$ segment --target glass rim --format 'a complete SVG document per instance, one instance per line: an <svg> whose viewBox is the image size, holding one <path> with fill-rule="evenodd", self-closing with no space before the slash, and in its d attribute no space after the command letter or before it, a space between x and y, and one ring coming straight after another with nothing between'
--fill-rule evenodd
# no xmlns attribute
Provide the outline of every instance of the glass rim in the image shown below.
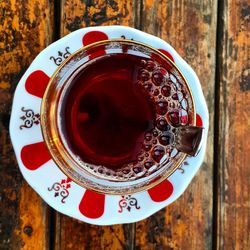
<svg viewBox="0 0 250 250"><path fill-rule="evenodd" d="M192 92L188 83L181 71L176 64L163 53L157 49L149 45L144 43L126 39L110 39L106 40L102 40L83 47L73 53L67 58L66 58L53 74L50 79L42 99L41 110L41 125L42 135L44 139L46 145L55 163L65 175L81 186L99 193L110 194L114 195L131 194L136 192L145 191L155 186L160 183L174 173L176 170L183 162L188 154L182 153L183 155L177 162L173 163L174 165L173 169L169 173L166 169L165 174L163 170L159 172L155 179L146 185L136 186L132 189L129 188L120 190L116 188L112 187L105 190L105 191L96 185L96 186L87 181L83 183L84 182L78 179L73 173L65 170L65 164L69 167L70 163L64 160L70 157L70 156L65 148L62 148L63 145L60 145L60 136L56 132L56 126L57 114L53 113L55 117L52 124L48 115L48 111L51 112L51 106L52 106L54 112L58 111L57 110L57 106L55 107L52 105L48 105L48 101L47 99L56 80L56 77L59 73L71 60L82 52L84 52L101 45L107 45L112 42L125 43L132 45L138 45L143 47L149 49L169 63L174 69L178 71L178 74L180 74L187 89L192 103L192 125L196 125L196 112L194 98ZM83 170L89 178L92 174L92 173L84 169ZM130 185L133 180L128 180L130 181L124 182ZM154 176L153 173L148 176ZM162 165L161 169L165 168ZM143 177L138 179L143 180Z"/></svg>

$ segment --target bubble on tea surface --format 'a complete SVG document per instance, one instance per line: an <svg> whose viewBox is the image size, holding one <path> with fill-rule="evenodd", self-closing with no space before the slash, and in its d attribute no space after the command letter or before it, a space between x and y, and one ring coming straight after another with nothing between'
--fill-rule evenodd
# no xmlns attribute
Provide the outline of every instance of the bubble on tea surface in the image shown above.
<svg viewBox="0 0 250 250"><path fill-rule="evenodd" d="M124 168L126 169L122 169L122 173L126 175L129 174L130 170L129 168Z"/></svg>
<svg viewBox="0 0 250 250"><path fill-rule="evenodd" d="M145 66L147 63L147 61L143 59L140 61L140 65L144 67L145 67Z"/></svg>
<svg viewBox="0 0 250 250"><path fill-rule="evenodd" d="M148 170L154 166L155 162L154 160L150 159L149 159L144 163L144 167Z"/></svg>
<svg viewBox="0 0 250 250"><path fill-rule="evenodd" d="M145 82L143 85L144 89L147 93L147 94L151 95L149 94L153 93L154 89L153 88L153 84L150 82Z"/></svg>
<svg viewBox="0 0 250 250"><path fill-rule="evenodd" d="M165 85L161 88L161 92L163 96L168 97L171 95L171 87L167 85Z"/></svg>
<svg viewBox="0 0 250 250"><path fill-rule="evenodd" d="M134 162L124 165L116 172L116 177L112 171L112 177L116 178L116 180L132 180L143 176L148 173L149 174L155 171L161 167L160 164L170 162L180 153L174 148L174 139L175 127L185 124L188 124L188 103L185 96L186 89L179 83L177 78L171 73L169 75L168 71L152 60L144 59L140 61L140 67L137 72L138 72L137 82L136 80L135 83L142 91L146 96L154 105L155 115L154 127L152 130L145 133L142 144L142 152L136 155ZM102 169L100 173L98 168L98 173L103 174L107 173Z"/></svg>
<svg viewBox="0 0 250 250"><path fill-rule="evenodd" d="M152 147L152 144L148 143L144 143L143 147L145 151L150 151Z"/></svg>
<svg viewBox="0 0 250 250"><path fill-rule="evenodd" d="M150 73L145 69L141 69L139 72L139 79L143 81L145 81L149 80L150 76Z"/></svg>
<svg viewBox="0 0 250 250"><path fill-rule="evenodd" d="M156 145L153 150L152 154L152 158L158 163L159 163L161 159L164 155L165 151L164 147L159 145Z"/></svg>
<svg viewBox="0 0 250 250"><path fill-rule="evenodd" d="M140 161L138 162L143 161L144 157L142 154L138 154L137 157L137 161Z"/></svg>
<svg viewBox="0 0 250 250"><path fill-rule="evenodd" d="M156 122L156 127L161 131L167 131L171 129L171 127L168 123L164 117L159 118Z"/></svg>
<svg viewBox="0 0 250 250"><path fill-rule="evenodd" d="M156 86L160 86L160 85L164 84L165 80L165 78L164 74L161 69L157 69L159 70L154 71L152 75L152 78L153 82Z"/></svg>
<svg viewBox="0 0 250 250"><path fill-rule="evenodd" d="M171 125L175 127L180 125L180 117L179 110L175 110L168 113L168 120L170 121Z"/></svg>
<svg viewBox="0 0 250 250"><path fill-rule="evenodd" d="M143 172L143 167L139 165L139 166L134 167L133 170L135 174L139 174L139 173Z"/></svg>
<svg viewBox="0 0 250 250"><path fill-rule="evenodd" d="M151 141L152 139L152 133L148 132L147 132L144 137L146 141Z"/></svg>
<svg viewBox="0 0 250 250"><path fill-rule="evenodd" d="M161 115L163 115L167 113L168 109L168 102L165 100L161 100L157 102L156 107L156 112Z"/></svg>
<svg viewBox="0 0 250 250"><path fill-rule="evenodd" d="M173 101L174 100L178 100L178 97L177 93L174 93L172 96Z"/></svg>
<svg viewBox="0 0 250 250"><path fill-rule="evenodd" d="M117 176L121 178L123 177L123 173L122 172L118 172Z"/></svg>
<svg viewBox="0 0 250 250"><path fill-rule="evenodd" d="M159 94L159 90L157 89L155 89L153 94L156 96L160 95Z"/></svg>
<svg viewBox="0 0 250 250"><path fill-rule="evenodd" d="M170 132L163 132L160 137L159 140L160 144L165 146L168 145L172 144L174 140L174 137L172 133Z"/></svg>
<svg viewBox="0 0 250 250"><path fill-rule="evenodd" d="M152 134L155 138L156 137L158 136L158 132L155 128L152 132Z"/></svg>
<svg viewBox="0 0 250 250"><path fill-rule="evenodd" d="M98 167L98 173L103 174L104 170L101 166L99 169Z"/></svg>
<svg viewBox="0 0 250 250"><path fill-rule="evenodd" d="M154 61L150 60L148 60L145 65L145 68L149 71L153 71L156 67L156 63Z"/></svg>
<svg viewBox="0 0 250 250"><path fill-rule="evenodd" d="M152 142L153 144L157 144L157 140L155 138Z"/></svg>

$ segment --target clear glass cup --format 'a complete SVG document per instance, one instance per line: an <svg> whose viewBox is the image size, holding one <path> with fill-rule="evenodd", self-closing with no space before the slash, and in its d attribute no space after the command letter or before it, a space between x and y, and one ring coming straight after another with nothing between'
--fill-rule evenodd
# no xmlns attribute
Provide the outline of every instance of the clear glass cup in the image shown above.
<svg viewBox="0 0 250 250"><path fill-rule="evenodd" d="M75 182L84 187L91 190L102 193L118 195L123 194L129 194L141 191L146 190L158 184L172 174L183 162L188 155L193 156L199 151L200 145L202 139L203 129L195 126L196 122L196 115L195 106L192 94L188 84L178 67L165 55L159 51L145 44L129 40L120 39L114 40L106 40L91 44L77 51L64 61L58 68L51 78L42 100L41 113L41 122L43 137L54 161L65 174ZM149 170L145 168L142 173L128 176L124 175L119 177L117 174L111 171L109 175L104 175L98 172L98 167L83 161L73 152L68 144L63 128L63 114L62 110L65 96L72 81L83 69L103 55L100 51L105 51L105 56L122 53L137 55L146 59L154 58L160 66L163 62L169 65L167 72L169 78L176 86L185 91L185 105L186 109L180 112L184 112L182 119L183 123L173 129L174 133L174 139L171 145L168 158L163 159ZM188 122L185 120L188 116Z"/></svg>

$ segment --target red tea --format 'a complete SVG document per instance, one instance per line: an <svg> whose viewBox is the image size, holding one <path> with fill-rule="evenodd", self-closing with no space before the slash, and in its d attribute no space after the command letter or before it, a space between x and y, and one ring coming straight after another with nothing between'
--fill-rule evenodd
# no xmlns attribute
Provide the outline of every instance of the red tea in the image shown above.
<svg viewBox="0 0 250 250"><path fill-rule="evenodd" d="M102 58L84 69L74 82L67 99L65 108L66 120L66 129L69 141L74 151L86 162L98 165L104 165L112 168L116 168L135 160L143 141L144 133L152 129L154 120L154 112L153 105L135 83L135 76L138 70L138 65L140 61L140 57L121 55Z"/></svg>
<svg viewBox="0 0 250 250"><path fill-rule="evenodd" d="M105 55L94 60L84 68L71 83L64 104L65 135L72 152L84 162L98 166L103 166L111 170L123 169L124 174L128 173L132 167L134 173L138 174L144 169L150 169L156 164L171 157L173 153L174 127L189 122L182 117L187 117L187 103L185 99L185 92L176 79L171 79L168 69L170 65L161 66L153 60L136 55L122 54L115 54L111 55ZM100 174L104 171L99 169Z"/></svg>

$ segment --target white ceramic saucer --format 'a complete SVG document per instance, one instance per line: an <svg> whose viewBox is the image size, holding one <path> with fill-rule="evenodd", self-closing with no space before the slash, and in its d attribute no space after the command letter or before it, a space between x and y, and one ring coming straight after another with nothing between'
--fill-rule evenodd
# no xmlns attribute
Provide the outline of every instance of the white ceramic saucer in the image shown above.
<svg viewBox="0 0 250 250"><path fill-rule="evenodd" d="M132 28L121 26L108 26L104 27L93 27L80 29L62 38L49 46L45 49L37 56L21 79L15 91L10 123L10 134L17 160L21 171L25 179L38 194L53 208L62 213L88 223L100 225L106 225L135 222L143 219L151 215L176 200L185 190L198 170L202 162L205 151L208 129L208 111L198 78L191 68L168 43L156 37ZM100 40L112 39L113 38L122 38L131 39L148 44L153 47L159 49L175 62L187 80L193 95L197 113L197 126L203 126L205 131L202 141L201 149L196 157L188 157L179 169L178 169L167 179L157 186L149 190L131 195L120 196L97 194L78 185L65 176L52 159L47 149L42 136L40 124L40 107L44 91L50 78L60 64L71 54L84 46Z"/></svg>

